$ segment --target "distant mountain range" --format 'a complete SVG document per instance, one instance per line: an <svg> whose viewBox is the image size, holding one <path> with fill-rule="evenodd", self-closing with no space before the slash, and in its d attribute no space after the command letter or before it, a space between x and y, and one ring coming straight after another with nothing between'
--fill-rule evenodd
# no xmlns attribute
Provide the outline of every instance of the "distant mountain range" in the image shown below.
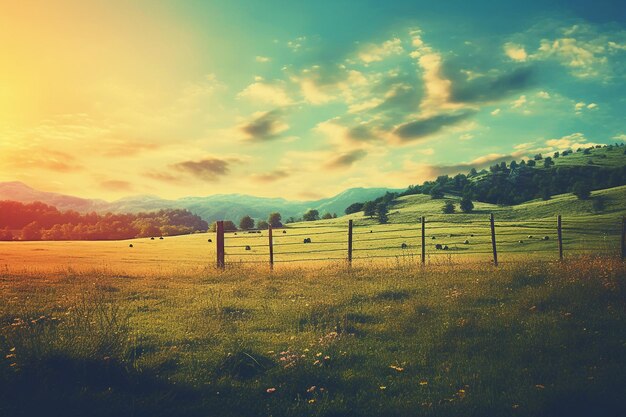
<svg viewBox="0 0 626 417"><path fill-rule="evenodd" d="M402 191L397 189L381 188L351 188L333 197L310 201L291 201L280 198L267 198L238 194L221 194L202 197L186 197L174 200L169 200L151 195L142 195L123 198L112 202L96 199L88 199L67 195L36 190L21 182L0 182L0 200L11 200L26 203L38 201L54 206L62 211L73 210L83 213L94 211L100 213L112 212L117 213L132 213L153 211L168 208L186 209L210 222L223 219L237 222L241 217L248 215L256 219L266 219L271 212L280 212L284 221L289 217L301 217L308 209L317 209L321 215L327 212L343 215L346 207L355 202L361 202L375 199L389 191Z"/></svg>

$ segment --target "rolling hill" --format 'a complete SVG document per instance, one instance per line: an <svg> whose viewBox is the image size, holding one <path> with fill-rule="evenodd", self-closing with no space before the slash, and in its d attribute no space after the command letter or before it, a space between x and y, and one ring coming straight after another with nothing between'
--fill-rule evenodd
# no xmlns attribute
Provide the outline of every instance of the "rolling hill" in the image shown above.
<svg viewBox="0 0 626 417"><path fill-rule="evenodd" d="M345 208L355 201L374 199L388 191L401 191L387 188L351 188L329 198L307 201L291 201L280 198L268 198L239 194L221 194L202 197L186 197L174 200L170 200L151 195L143 195L127 197L111 202L81 198L73 196L37 190L21 182L2 182L0 186L0 200L11 200L26 203L38 201L54 206L62 211L73 210L83 213L94 212L132 213L153 211L161 209L185 208L209 222L220 219L228 219L237 221L246 214L256 219L266 219L271 212L280 212L283 218L294 217L299 217L309 209L316 209L322 214L327 212L342 215Z"/></svg>

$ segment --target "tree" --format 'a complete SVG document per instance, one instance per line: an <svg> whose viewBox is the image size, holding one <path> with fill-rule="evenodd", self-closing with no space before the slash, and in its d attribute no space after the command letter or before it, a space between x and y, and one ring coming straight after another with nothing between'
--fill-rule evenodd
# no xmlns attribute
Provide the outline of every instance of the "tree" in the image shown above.
<svg viewBox="0 0 626 417"><path fill-rule="evenodd" d="M527 166L535 166L536 164L535 160L530 160L530 158L527 162Z"/></svg>
<svg viewBox="0 0 626 417"><path fill-rule="evenodd" d="M319 214L318 210L313 209L309 209L303 216L303 220L306 221L312 221L319 220Z"/></svg>
<svg viewBox="0 0 626 417"><path fill-rule="evenodd" d="M470 213L474 210L474 205L469 196L465 195L462 199L460 203L460 209L465 213Z"/></svg>
<svg viewBox="0 0 626 417"><path fill-rule="evenodd" d="M333 217L334 216L330 213L326 212L322 217L322 219L329 220L327 219L332 219Z"/></svg>
<svg viewBox="0 0 626 417"><path fill-rule="evenodd" d="M250 216L246 215L247 216L242 217L239 223L239 228L242 230L249 230L254 228L254 221Z"/></svg>
<svg viewBox="0 0 626 417"><path fill-rule="evenodd" d="M356 213L362 210L364 204L362 203L357 203L359 202L355 203L354 203L349 206L344 210L345 214L349 214Z"/></svg>
<svg viewBox="0 0 626 417"><path fill-rule="evenodd" d="M534 158L535 161L542 160L543 158L541 154L539 153L535 155Z"/></svg>
<svg viewBox="0 0 626 417"><path fill-rule="evenodd" d="M265 230L268 229L269 225L267 221L261 220L259 220L257 224L257 228L261 230Z"/></svg>
<svg viewBox="0 0 626 417"><path fill-rule="evenodd" d="M548 168L553 165L554 165L554 162L551 157L546 157L544 160L544 168Z"/></svg>
<svg viewBox="0 0 626 417"><path fill-rule="evenodd" d="M431 189L430 194L431 198L434 199L439 199L443 198L444 194L442 188L439 186L441 185L437 185Z"/></svg>
<svg viewBox="0 0 626 417"><path fill-rule="evenodd" d="M281 217L280 213L276 212L269 214L268 222L272 227L273 228L278 228L282 227Z"/></svg>
<svg viewBox="0 0 626 417"><path fill-rule="evenodd" d="M560 154L558 151L553 154L553 158L559 158Z"/></svg>
<svg viewBox="0 0 626 417"><path fill-rule="evenodd" d="M455 212L455 206L453 202L449 201L447 202L446 202L442 208L442 212L445 214L451 214Z"/></svg>
<svg viewBox="0 0 626 417"><path fill-rule="evenodd" d="M373 201L366 201L363 206L364 216L373 217L376 213L377 206L376 205Z"/></svg>
<svg viewBox="0 0 626 417"><path fill-rule="evenodd" d="M387 212L388 214L388 209L387 205L381 202L376 207L376 213L379 224L383 224L387 223L388 219Z"/></svg>
<svg viewBox="0 0 626 417"><path fill-rule="evenodd" d="M573 194L577 196L579 200L586 200L590 197L591 193L591 189L589 185L586 181L580 181L576 183L575 183L572 189Z"/></svg>
<svg viewBox="0 0 626 417"><path fill-rule="evenodd" d="M41 226L38 221L33 221L24 227L21 232L21 240L25 240L29 241L36 240L41 240Z"/></svg>
<svg viewBox="0 0 626 417"><path fill-rule="evenodd" d="M332 218L337 218L337 214L335 213L333 213L332 216Z"/></svg>
<svg viewBox="0 0 626 417"><path fill-rule="evenodd" d="M511 160L510 166L510 170L514 170L518 168L518 165L516 161L514 159L512 162Z"/></svg>
<svg viewBox="0 0 626 417"><path fill-rule="evenodd" d="M472 177L477 175L477 172L475 168L471 168L469 172L469 176L473 176Z"/></svg>

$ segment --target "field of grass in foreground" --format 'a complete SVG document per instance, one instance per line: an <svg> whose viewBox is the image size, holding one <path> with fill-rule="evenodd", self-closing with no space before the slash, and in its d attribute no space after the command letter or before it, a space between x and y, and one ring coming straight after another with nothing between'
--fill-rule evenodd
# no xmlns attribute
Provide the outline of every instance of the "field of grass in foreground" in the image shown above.
<svg viewBox="0 0 626 417"><path fill-rule="evenodd" d="M626 265L614 258L587 258L561 263L528 263L497 268L467 265L434 265L424 269L400 262L346 268L341 265L326 265L319 268L283 268L272 273L256 268L117 275L103 269L82 272L0 273L0 415L15 416L446 416L619 416L626 412Z"/></svg>

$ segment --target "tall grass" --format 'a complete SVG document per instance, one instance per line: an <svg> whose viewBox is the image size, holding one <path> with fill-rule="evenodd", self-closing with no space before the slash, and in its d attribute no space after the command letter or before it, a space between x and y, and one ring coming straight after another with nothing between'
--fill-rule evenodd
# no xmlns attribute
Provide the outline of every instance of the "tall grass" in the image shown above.
<svg viewBox="0 0 626 417"><path fill-rule="evenodd" d="M375 263L348 268L345 264L284 268L271 272L264 268L235 268L119 277L106 271L41 274L0 274L0 354L0 415L263 416L411 416L415 415L538 416L577 415L615 416L624 414L626 360L626 266L615 258L588 257L568 262L528 262L496 268L486 265L444 263L423 268L408 262Z"/></svg>

